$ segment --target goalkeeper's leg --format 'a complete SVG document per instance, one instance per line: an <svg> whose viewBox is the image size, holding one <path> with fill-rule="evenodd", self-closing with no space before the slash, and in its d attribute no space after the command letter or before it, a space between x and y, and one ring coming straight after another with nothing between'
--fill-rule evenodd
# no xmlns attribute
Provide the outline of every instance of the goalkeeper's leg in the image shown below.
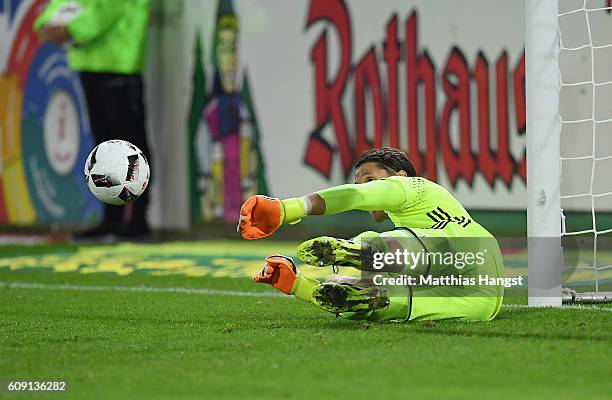
<svg viewBox="0 0 612 400"><path fill-rule="evenodd" d="M466 291L462 288L441 286L425 289L420 289L409 286L398 286L382 292L372 291L365 288L375 288L379 286L369 286L357 278L351 277L337 277L323 283L299 273L295 282L299 285L293 295L300 299L341 317L354 320L366 320L376 322L399 322L425 320L434 320L455 319L469 321L487 321L493 319L497 314L501 306L502 298L486 294L480 296L472 294L466 296ZM345 308L346 300L343 293L346 289L363 291L354 306ZM381 296L376 293L386 293Z"/></svg>
<svg viewBox="0 0 612 400"><path fill-rule="evenodd" d="M390 296L386 289L382 287L364 284L355 278L335 279L322 283L315 279L310 278L299 272L290 257L275 255L266 258L266 266L253 278L257 282L266 283L271 285L284 293L292 295L327 311L347 318L380 320L403 319L407 318L408 302L408 297L404 295L398 297Z"/></svg>
<svg viewBox="0 0 612 400"><path fill-rule="evenodd" d="M324 266L351 266L364 271L375 271L375 254L402 252L427 254L431 253L446 254L450 253L461 254L480 252L485 255L485 262L478 265L474 264L458 269L456 264L439 263L439 258L422 256L418 262L403 263L385 262L382 269L392 276L394 272L417 277L431 275L436 277L454 275L472 277L478 280L478 276L503 277L503 264L499 248L495 239L478 231L470 232L452 227L446 230L428 229L400 229L384 233L364 232L352 240L347 240L330 237L316 238L303 243L298 248L298 257L311 265ZM503 298L503 286L445 286L429 287L417 286L411 288L401 287L388 287L391 300L388 309L394 309L390 314L383 311L372 312L368 318L381 320L418 319L442 319L455 318L469 320L489 320L495 317L501 306Z"/></svg>
<svg viewBox="0 0 612 400"><path fill-rule="evenodd" d="M302 243L297 250L297 254L300 259L308 264L319 266L341 266L352 267L365 271L374 271L373 265L375 255L403 249L393 237L397 232L378 233L371 231L367 231L350 240L328 237L319 237ZM410 316L412 288L407 286L387 287L373 285L372 279L368 279L367 272L362 272L363 279L348 277L338 277L330 279L323 285L339 285L354 284L362 287L383 288L388 297L388 304L385 308L338 313L344 318L358 320L368 320L377 322L390 321L407 321ZM317 300L306 290L295 295L300 299L317 304ZM400 265L386 265L385 271L401 271L404 267ZM419 252L422 248L422 244L416 239L411 245L416 246L411 250ZM394 274L383 272L381 274L392 278ZM427 273L420 268L416 272Z"/></svg>
<svg viewBox="0 0 612 400"><path fill-rule="evenodd" d="M333 266L352 267L364 271L379 271L403 273L415 276L430 274L428 262L407 263L398 262L394 256L392 261L381 259L384 254L420 254L424 261L424 256L432 246L439 247L445 244L446 238L442 237L434 239L430 237L428 247L423 242L422 235L411 229L399 229L381 233L367 230L350 240L326 236L314 238L304 242L298 246L297 253L299 259L307 264L320 267ZM434 244L432 240L439 242Z"/></svg>
<svg viewBox="0 0 612 400"><path fill-rule="evenodd" d="M410 304L410 288L402 287L399 294L397 288L388 289L382 286L371 285L367 282L354 277L339 276L322 283L314 279L308 278L304 274L299 274L296 281L298 285L294 294L297 298L315 305L320 308L344 318L356 320L368 320L377 322L388 321L403 321L408 319Z"/></svg>

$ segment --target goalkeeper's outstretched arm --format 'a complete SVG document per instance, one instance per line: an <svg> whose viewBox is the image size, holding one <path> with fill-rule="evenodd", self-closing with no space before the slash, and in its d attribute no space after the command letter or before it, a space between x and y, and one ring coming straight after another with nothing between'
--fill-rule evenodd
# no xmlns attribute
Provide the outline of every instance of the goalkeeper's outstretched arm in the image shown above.
<svg viewBox="0 0 612 400"><path fill-rule="evenodd" d="M291 198L283 200L271 198L264 196L251 196L242 206L238 230L244 238L250 240L262 238L271 235L282 223L295 224L308 215L329 215L351 210L375 211L386 210L396 210L407 202L406 193L399 181L393 178L376 180L361 184L346 184L319 191L299 198Z"/></svg>
<svg viewBox="0 0 612 400"><path fill-rule="evenodd" d="M324 215L335 214L351 210L373 211L382 210L395 210L402 206L406 200L406 195L401 185L397 180L389 179L381 179L362 184L347 184L334 187L316 192L305 197L307 202L310 202L311 208L306 215Z"/></svg>

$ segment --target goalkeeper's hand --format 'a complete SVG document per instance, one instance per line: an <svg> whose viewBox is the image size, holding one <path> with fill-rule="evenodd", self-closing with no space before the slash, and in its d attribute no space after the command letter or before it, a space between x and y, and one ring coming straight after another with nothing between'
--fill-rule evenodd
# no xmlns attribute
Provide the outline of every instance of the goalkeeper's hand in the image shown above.
<svg viewBox="0 0 612 400"><path fill-rule="evenodd" d="M273 233L284 223L295 224L304 216L304 203L299 199L293 198L281 201L280 199L267 197L262 195L256 195L248 198L242 206L240 212L240 218L237 230L246 240L253 240L263 238L269 236Z"/></svg>
<svg viewBox="0 0 612 400"><path fill-rule="evenodd" d="M254 276L253 281L260 283L265 283L270 285L282 292L286 294L291 294L296 279L297 271L295 264L290 257L279 255L274 255L266 257L266 266Z"/></svg>

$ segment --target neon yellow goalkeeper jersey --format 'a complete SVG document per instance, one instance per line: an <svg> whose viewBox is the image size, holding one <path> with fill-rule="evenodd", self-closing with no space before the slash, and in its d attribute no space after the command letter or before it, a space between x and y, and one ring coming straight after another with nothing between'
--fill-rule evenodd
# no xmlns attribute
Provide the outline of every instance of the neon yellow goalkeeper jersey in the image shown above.
<svg viewBox="0 0 612 400"><path fill-rule="evenodd" d="M412 177L394 176L361 184L347 184L323 190L316 192L324 199L326 206L325 215L351 210L376 211L384 211L396 227L443 229L452 228L453 233L468 236L491 236L489 232L472 219L463 206L443 187L422 177Z"/></svg>

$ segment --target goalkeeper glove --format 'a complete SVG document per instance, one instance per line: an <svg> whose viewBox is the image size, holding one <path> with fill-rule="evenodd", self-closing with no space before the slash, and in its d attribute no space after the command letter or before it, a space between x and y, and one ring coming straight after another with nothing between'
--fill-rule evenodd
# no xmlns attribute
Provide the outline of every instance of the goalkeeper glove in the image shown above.
<svg viewBox="0 0 612 400"><path fill-rule="evenodd" d="M292 294L292 289L296 280L297 270L293 260L289 257L278 255L274 255L266 257L266 266L254 276L253 281L260 283L265 283L270 285L282 292L286 294Z"/></svg>
<svg viewBox="0 0 612 400"><path fill-rule="evenodd" d="M261 195L256 195L248 198L242 206L240 212L240 219L237 230L246 240L253 240L263 238L269 236L273 233L284 223L294 224L300 221L305 213L305 209L303 201L297 198L293 198L282 200Z"/></svg>

